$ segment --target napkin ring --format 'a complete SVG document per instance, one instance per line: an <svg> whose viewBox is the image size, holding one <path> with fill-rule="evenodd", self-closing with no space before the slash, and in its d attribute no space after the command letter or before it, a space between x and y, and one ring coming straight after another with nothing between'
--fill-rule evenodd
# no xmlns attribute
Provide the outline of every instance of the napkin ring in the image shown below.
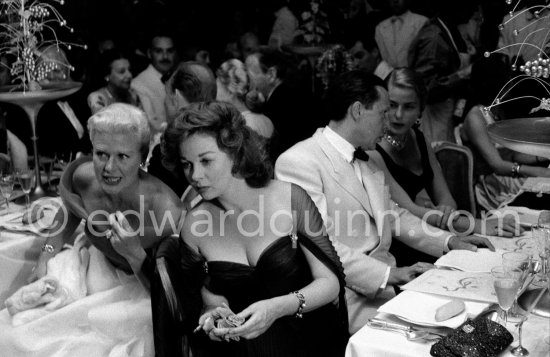
<svg viewBox="0 0 550 357"><path fill-rule="evenodd" d="M41 251L44 252L51 254L53 254L55 252L55 248L50 244L45 244L41 247Z"/></svg>
<svg viewBox="0 0 550 357"><path fill-rule="evenodd" d="M299 301L299 305L297 310L294 316L297 318L302 318L303 316L303 311L306 306L306 302L305 297L300 291L295 291L291 293L294 294L297 298Z"/></svg>

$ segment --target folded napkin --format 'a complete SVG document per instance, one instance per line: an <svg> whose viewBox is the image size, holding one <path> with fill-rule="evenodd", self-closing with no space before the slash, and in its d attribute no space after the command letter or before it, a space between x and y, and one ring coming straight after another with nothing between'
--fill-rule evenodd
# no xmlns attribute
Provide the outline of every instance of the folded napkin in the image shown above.
<svg viewBox="0 0 550 357"><path fill-rule="evenodd" d="M488 307L490 304L486 303L464 300L466 308L463 312L449 319L442 321L436 321L435 317L437 309L453 299L447 297L413 291L404 291L378 308L378 311L381 312L394 315L403 320L412 323L424 326L437 326L455 328L459 326L469 317L475 317Z"/></svg>
<svg viewBox="0 0 550 357"><path fill-rule="evenodd" d="M482 248L484 249L479 249L475 252L467 250L452 250L438 259L434 264L436 267L444 267L469 272L491 272L491 269L496 266L502 265L502 254L506 251L502 250L491 251L488 249Z"/></svg>

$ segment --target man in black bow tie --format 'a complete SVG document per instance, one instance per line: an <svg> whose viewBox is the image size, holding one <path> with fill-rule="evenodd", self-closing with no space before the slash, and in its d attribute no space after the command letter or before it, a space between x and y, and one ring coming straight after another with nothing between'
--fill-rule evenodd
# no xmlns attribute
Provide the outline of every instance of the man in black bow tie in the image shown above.
<svg viewBox="0 0 550 357"><path fill-rule="evenodd" d="M359 70L343 73L333 81L326 94L327 113L331 119L327 126L319 129L312 137L293 146L278 158L275 169L276 178L302 186L310 195L320 212L330 237L343 263L347 284L346 293L351 333L355 332L365 324L367 319L374 316L378 307L395 295L394 286L403 284L434 266L420 262L408 267L396 267L395 258L388 252L393 238L433 256L438 257L450 249L475 249L474 244L479 244L484 239L471 237L459 238L450 233L428 225L405 209L399 207L390 199L387 181L394 179L386 176L372 161L367 161L368 155L357 148L373 150L382 136L390 103L385 85L378 77Z"/></svg>

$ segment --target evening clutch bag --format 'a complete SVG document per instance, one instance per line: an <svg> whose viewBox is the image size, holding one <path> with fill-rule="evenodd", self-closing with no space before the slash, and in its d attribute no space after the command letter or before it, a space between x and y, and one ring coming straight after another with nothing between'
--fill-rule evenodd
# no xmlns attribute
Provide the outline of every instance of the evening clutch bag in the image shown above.
<svg viewBox="0 0 550 357"><path fill-rule="evenodd" d="M511 344L513 340L513 336L501 325L489 319L485 316L480 316L473 320L469 319L448 335L440 340L431 347L430 354L435 357L452 357L456 356L481 357L497 356Z"/></svg>

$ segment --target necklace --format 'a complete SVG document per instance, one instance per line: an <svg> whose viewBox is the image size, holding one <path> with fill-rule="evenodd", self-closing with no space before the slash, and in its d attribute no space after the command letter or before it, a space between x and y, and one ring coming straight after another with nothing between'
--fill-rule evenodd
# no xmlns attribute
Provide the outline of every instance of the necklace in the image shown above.
<svg viewBox="0 0 550 357"><path fill-rule="evenodd" d="M407 141L408 136L406 136L402 139L399 139L393 136L391 136L387 131L384 135L384 139L388 142L389 142L392 147L399 151L403 150Z"/></svg>

